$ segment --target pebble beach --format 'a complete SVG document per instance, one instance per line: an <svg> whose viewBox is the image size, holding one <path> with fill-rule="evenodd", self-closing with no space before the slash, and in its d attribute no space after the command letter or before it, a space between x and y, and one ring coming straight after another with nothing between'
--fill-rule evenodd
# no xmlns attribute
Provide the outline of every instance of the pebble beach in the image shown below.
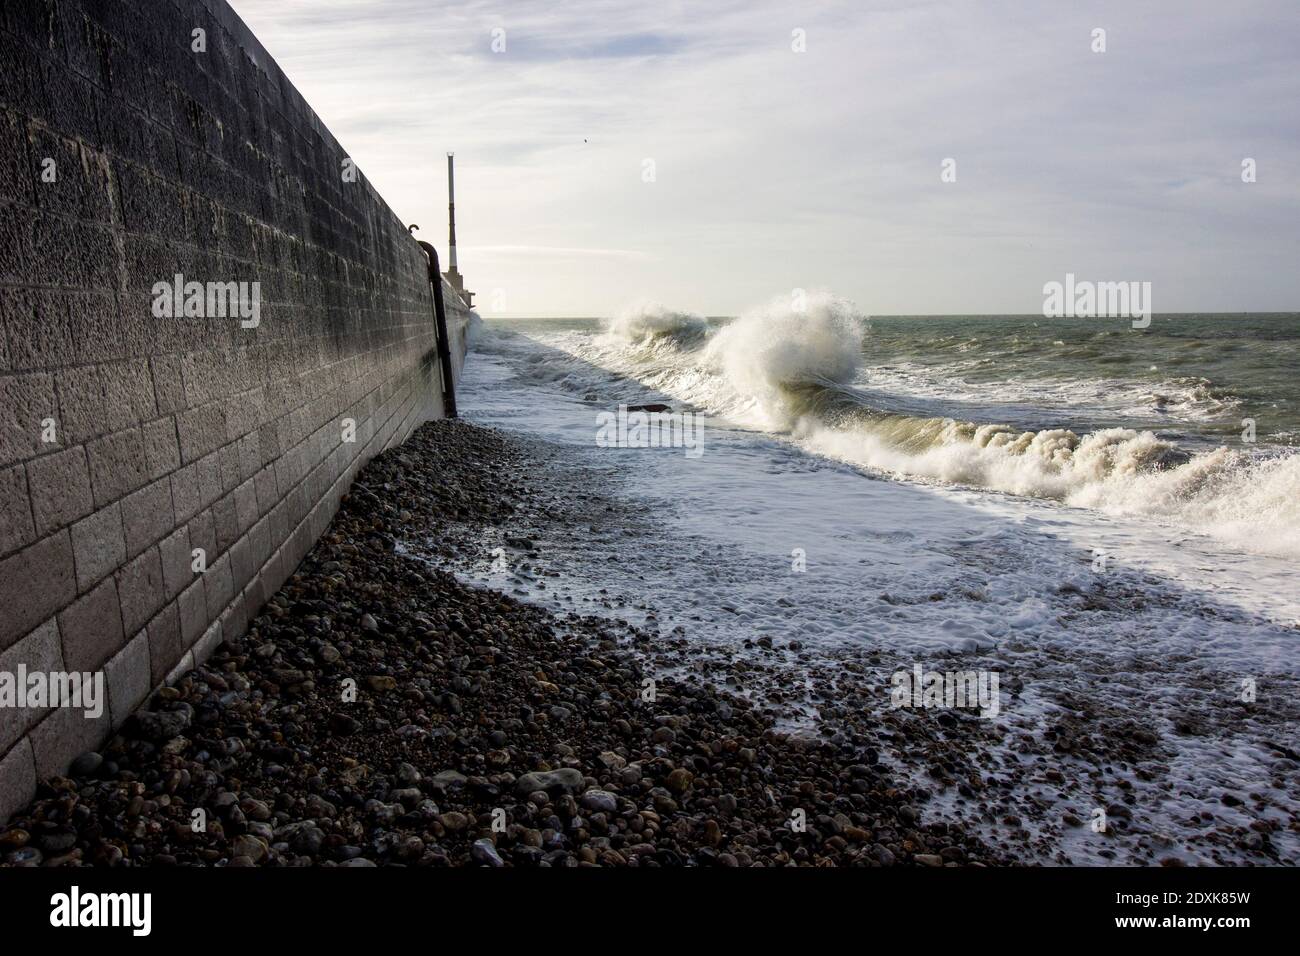
<svg viewBox="0 0 1300 956"><path fill-rule="evenodd" d="M948 823L928 821L921 807L928 793L902 785L879 763L880 739L894 728L846 720L824 733L780 729L781 709L708 681L684 639L651 642L646 631L604 617L555 614L497 591L460 583L444 566L483 557L484 528L508 531L517 515L556 508L553 493L530 481L531 449L502 433L455 421L427 423L404 446L382 453L360 473L326 534L240 639L223 643L209 661L158 693L99 751L81 756L66 776L45 780L35 801L0 830L0 860L7 866L932 866L1009 864L1015 857ZM535 542L506 537L525 561ZM601 510L589 497L571 506Z"/></svg>

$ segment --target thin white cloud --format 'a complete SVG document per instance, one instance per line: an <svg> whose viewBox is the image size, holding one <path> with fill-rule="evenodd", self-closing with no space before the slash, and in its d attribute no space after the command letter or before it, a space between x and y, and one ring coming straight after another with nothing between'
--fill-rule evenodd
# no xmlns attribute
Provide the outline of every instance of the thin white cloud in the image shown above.
<svg viewBox="0 0 1300 956"><path fill-rule="evenodd" d="M1300 217L1300 68L1300 8L1292 0L1021 3L724 0L708 3L629 4L623 1L426 3L421 0L234 0L234 5L398 214L436 237L445 218L445 150L456 150L460 265L470 287L503 289L521 313L601 314L642 295L710 315L730 313L793 287L834 289L873 313L1035 311L1043 283L1071 271L1084 276L1151 279L1162 310L1286 309L1300 307L1300 279L1293 267ZM1258 183L1242 184L1238 172L1245 156L1258 161ZM940 183L940 161L956 158L958 182ZM1089 50L1094 27L1107 29L1107 53ZM807 53L790 50L794 29L806 31ZM505 29L506 51L492 53L492 29ZM654 182L644 182L645 160L654 160Z"/></svg>
<svg viewBox="0 0 1300 956"><path fill-rule="evenodd" d="M489 256L557 258L583 258L616 259L632 261L649 261L652 257L641 251L619 249L516 245L480 245L468 246L457 244L461 255L468 253Z"/></svg>

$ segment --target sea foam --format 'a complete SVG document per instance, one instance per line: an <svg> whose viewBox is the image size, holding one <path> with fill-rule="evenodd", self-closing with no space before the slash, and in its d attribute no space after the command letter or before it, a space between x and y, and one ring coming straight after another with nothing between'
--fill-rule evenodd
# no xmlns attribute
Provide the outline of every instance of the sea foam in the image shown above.
<svg viewBox="0 0 1300 956"><path fill-rule="evenodd" d="M1252 551L1288 557L1300 556L1300 456L1220 448L1193 454L1148 430L1112 427L1081 434L1063 426L1029 431L996 422L978 422L879 412L855 396L852 387L869 346L867 318L848 301L825 292L809 295L800 309L786 296L746 312L728 324L713 327L700 316L643 302L623 311L608 324L601 364L612 364L664 392L749 427L785 434L816 453L894 475L1060 501L1069 505L1170 520Z"/></svg>

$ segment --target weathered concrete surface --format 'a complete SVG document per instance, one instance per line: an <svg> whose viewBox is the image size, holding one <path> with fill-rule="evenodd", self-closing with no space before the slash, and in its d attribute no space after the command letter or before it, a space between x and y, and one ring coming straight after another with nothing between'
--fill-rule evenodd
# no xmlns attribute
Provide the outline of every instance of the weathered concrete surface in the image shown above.
<svg viewBox="0 0 1300 956"><path fill-rule="evenodd" d="M0 421L0 669L104 671L110 700L101 720L86 720L79 711L0 708L0 820L32 794L37 778L63 771L73 757L98 743L160 682L208 655L224 636L241 633L249 616L286 578L333 515L340 495L364 461L443 410L426 258L396 215L359 173L350 178L348 156L223 0L6 0L0 8ZM179 273L189 282L260 282L260 322L246 329L237 318L155 316L153 287ZM449 295L452 352L458 368L464 353L465 310Z"/></svg>

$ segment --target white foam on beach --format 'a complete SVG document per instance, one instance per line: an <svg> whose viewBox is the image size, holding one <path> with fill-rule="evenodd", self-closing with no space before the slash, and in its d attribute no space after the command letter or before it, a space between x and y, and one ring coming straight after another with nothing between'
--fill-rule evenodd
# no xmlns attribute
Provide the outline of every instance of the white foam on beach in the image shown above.
<svg viewBox="0 0 1300 956"><path fill-rule="evenodd" d="M689 461L681 450L595 449L596 414L609 406L584 401L566 381L574 372L551 361L539 363L550 372L541 381L560 388L540 389L531 359L542 355L525 335L498 338L497 353L475 353L466 402L473 419L571 443L609 467L632 471L634 485L657 515L678 515L685 527L676 537L683 542L702 529L705 542L759 549L785 584L853 597L831 603L871 604L873 585L935 590L953 561L947 554L955 541L972 543L1018 535L1026 553L1045 535L1049 548L1024 575L1036 584L1054 587L1088 574L1094 548L1112 555L1134 555L1137 567L1170 577L1178 585L1284 624L1300 621L1300 593L1284 584L1293 578L1289 561L1235 552L1206 537L1128 517L1059 507L1055 502L981 492L968 488L874 480L828 444L782 440L708 416L703 456ZM785 579L796 546L824 565L823 576ZM948 645L941 635L918 636L902 626L899 641ZM658 401L667 397L631 382L643 401ZM629 380L615 375L607 384L627 390ZM838 634L840 640L855 642L851 623ZM1056 537L1068 537L1070 554L1063 554ZM818 621L813 630L829 634L837 629ZM1282 636L1278 646L1295 648L1294 637ZM812 550L798 540L806 534L818 543Z"/></svg>
<svg viewBox="0 0 1300 956"><path fill-rule="evenodd" d="M1213 538L1151 523L1145 516L1110 513L961 487L883 480L809 434L795 441L708 418L702 457L689 458L679 449L598 449L596 415L621 401L671 400L672 396L618 368L594 366L576 354L596 355L585 332L508 333L490 329L467 365L460 406L468 419L567 444L577 462L608 475L630 512L647 519L653 533L539 543L556 578L478 569L478 580L553 607L616 616L742 654L741 640L766 635L783 644L793 639L827 660L868 647L916 660L979 661L1026 675L1026 686L996 720L1008 746L998 759L1015 763L1014 734L1040 732L1065 697L1086 699L1091 706L1165 729L1177 788L1154 796L1165 803L1156 826L1173 833L1208 807L1221 818L1229 812L1212 797L1224 789L1259 792L1294 806L1294 796L1273 792L1269 755L1236 739L1218 738L1209 764L1206 740L1182 737L1170 728L1188 708L1213 710L1232 700L1243 678L1255 678L1272 693L1295 693L1300 602L1289 561L1227 549ZM818 351L783 352L779 334L758 342L739 377L761 368L806 368ZM1061 837L1052 844L1074 862L1107 862L1086 839ZM654 379L654 351L675 348L654 334L639 339L637 367ZM1100 580L1116 605L1114 612L1081 612L1076 605ZM1300 859L1300 838L1283 833L1273 838L1291 860ZM1128 671L1134 660L1164 661L1161 676ZM660 379L688 392L692 383L674 370ZM826 311L825 337L840 335L834 310ZM759 413L759 398L732 406L739 413ZM937 802L956 820L972 810ZM1144 860L1121 842L1120 862ZM1202 850L1181 852L1189 862L1209 862ZM700 380L694 388L716 396L715 382ZM923 767L904 766L924 784ZM807 562L802 574L791 567L800 556Z"/></svg>

